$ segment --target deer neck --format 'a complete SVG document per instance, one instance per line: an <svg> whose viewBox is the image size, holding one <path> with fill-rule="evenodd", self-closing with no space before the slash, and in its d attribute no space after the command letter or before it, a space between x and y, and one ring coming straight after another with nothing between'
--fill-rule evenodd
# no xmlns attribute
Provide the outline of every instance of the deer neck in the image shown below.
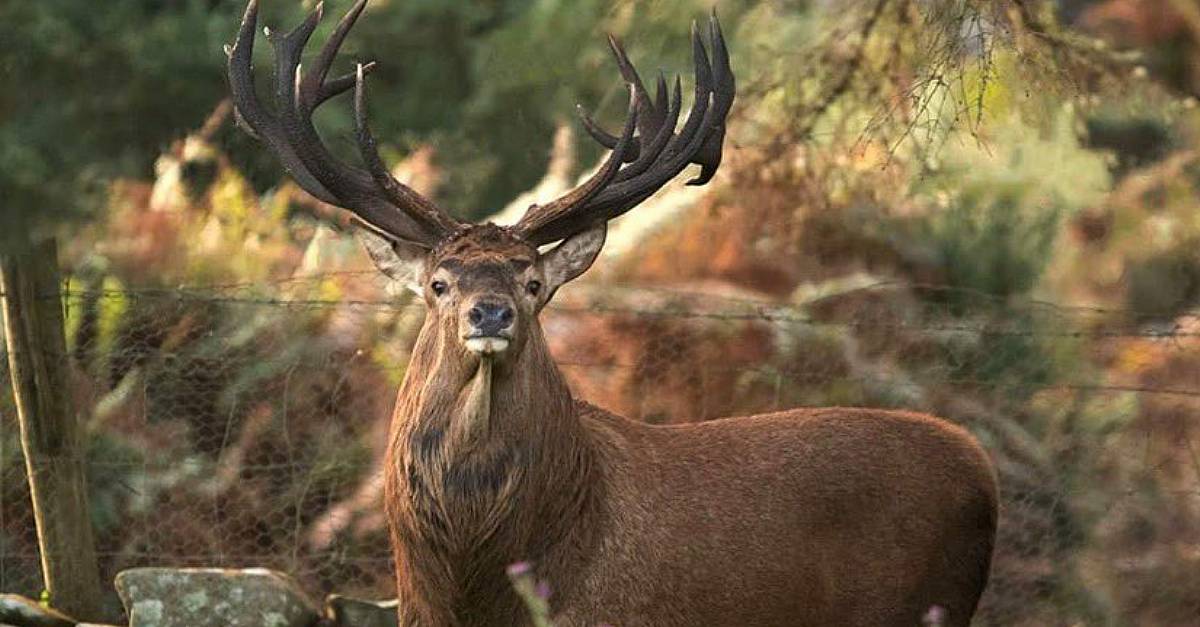
<svg viewBox="0 0 1200 627"><path fill-rule="evenodd" d="M490 612L520 611L503 572L507 565L527 559L537 565L562 561L561 547L581 545L582 523L596 502L598 471L593 448L577 416L569 390L550 357L539 329L535 329L518 354L504 360L489 361L459 353L456 342L425 329L418 339L397 403L389 447L387 505L398 557L410 578L405 584L417 589L410 594L443 608L442 623L457 624L446 613L466 607L490 607Z"/></svg>
<svg viewBox="0 0 1200 627"><path fill-rule="evenodd" d="M417 448L436 449L438 462L469 461L479 452L500 446L540 448L549 444L573 443L582 433L570 392L549 353L539 329L525 343L520 353L507 359L483 357L468 354L443 335L424 329L415 344L412 359L398 398L394 423L394 435L411 435L425 438Z"/></svg>

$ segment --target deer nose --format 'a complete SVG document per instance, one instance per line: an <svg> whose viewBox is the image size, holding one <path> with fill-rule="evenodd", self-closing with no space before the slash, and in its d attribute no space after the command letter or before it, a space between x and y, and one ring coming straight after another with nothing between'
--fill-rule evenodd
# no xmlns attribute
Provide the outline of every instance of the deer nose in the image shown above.
<svg viewBox="0 0 1200 627"><path fill-rule="evenodd" d="M477 335L487 337L501 336L501 332L510 327L515 316L512 306L489 302L478 302L468 311L468 320Z"/></svg>

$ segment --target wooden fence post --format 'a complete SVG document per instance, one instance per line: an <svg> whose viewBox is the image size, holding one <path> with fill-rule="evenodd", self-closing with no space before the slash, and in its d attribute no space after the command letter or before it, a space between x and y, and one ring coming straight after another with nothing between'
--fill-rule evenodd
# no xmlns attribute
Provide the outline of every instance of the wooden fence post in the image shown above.
<svg viewBox="0 0 1200 627"><path fill-rule="evenodd" d="M81 620L101 620L104 616L103 600L86 487L82 426L72 405L58 267L56 241L51 239L14 251L0 252L0 274L8 358L39 542L44 583L53 606Z"/></svg>

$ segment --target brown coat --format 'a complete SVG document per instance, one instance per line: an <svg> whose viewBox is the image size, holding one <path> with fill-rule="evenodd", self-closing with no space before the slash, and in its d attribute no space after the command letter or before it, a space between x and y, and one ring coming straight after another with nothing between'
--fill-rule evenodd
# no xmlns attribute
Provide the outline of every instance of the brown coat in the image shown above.
<svg viewBox="0 0 1200 627"><path fill-rule="evenodd" d="M950 626L967 624L986 582L997 516L996 478L986 455L964 430L930 416L903 412L842 408L804 409L688 425L652 426L626 419L572 399L536 328L515 360L496 365L492 378L489 425L484 433L465 434L459 412L469 405L476 359L464 354L439 357L440 334L428 327L418 342L398 403L390 441L386 501L392 529L404 625L521 625L529 619L504 574L506 565L527 559L552 587L551 603L557 625L917 625L931 605L945 608Z"/></svg>

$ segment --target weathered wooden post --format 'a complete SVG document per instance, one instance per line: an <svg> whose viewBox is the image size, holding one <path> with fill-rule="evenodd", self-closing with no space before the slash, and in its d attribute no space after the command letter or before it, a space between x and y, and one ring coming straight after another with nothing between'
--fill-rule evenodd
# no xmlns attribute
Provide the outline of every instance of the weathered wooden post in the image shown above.
<svg viewBox="0 0 1200 627"><path fill-rule="evenodd" d="M86 486L82 427L71 402L56 242L50 239L17 250L0 252L0 290L4 290L3 307L9 364L40 548L44 582L53 606L85 621L103 619L102 591L94 544Z"/></svg>

